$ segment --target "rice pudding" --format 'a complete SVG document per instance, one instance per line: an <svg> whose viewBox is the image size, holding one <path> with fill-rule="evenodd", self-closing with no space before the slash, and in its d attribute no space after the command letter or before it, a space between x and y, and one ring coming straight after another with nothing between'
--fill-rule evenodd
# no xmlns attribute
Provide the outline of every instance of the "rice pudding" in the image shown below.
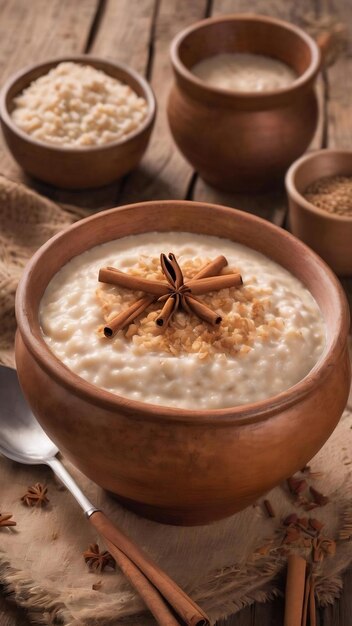
<svg viewBox="0 0 352 626"><path fill-rule="evenodd" d="M205 59L193 66L191 71L196 76L211 86L232 91L247 92L258 92L273 91L287 87L295 81L297 77L296 73L286 64L274 58L258 54L242 53L221 53Z"/></svg>
<svg viewBox="0 0 352 626"><path fill-rule="evenodd" d="M142 124L147 115L147 102L128 85L91 66L73 62L63 62L35 80L14 99L14 108L11 114L13 122L21 129L35 139L57 146L70 148L80 148L103 145L125 138Z"/></svg>
<svg viewBox="0 0 352 626"><path fill-rule="evenodd" d="M247 247L219 237L176 232L158 233L154 232L122 238L95 247L72 259L53 277L43 296L40 309L40 320L44 338L55 355L71 370L94 385L125 397L143 402L186 409L217 409L253 402L276 395L304 378L319 360L325 346L325 325L318 305L303 284L286 270L270 259ZM198 297L206 306L211 307L223 320L216 328L186 311L177 311L165 330L156 324L160 311L160 303L154 303L130 324L110 338L103 335L104 325L142 296L140 292L98 282L99 269L110 265L125 273L155 281L165 281L159 260L160 251L175 253L185 278L192 279L203 266L220 254L226 257L228 264L221 273L240 272L244 284L211 292Z"/></svg>

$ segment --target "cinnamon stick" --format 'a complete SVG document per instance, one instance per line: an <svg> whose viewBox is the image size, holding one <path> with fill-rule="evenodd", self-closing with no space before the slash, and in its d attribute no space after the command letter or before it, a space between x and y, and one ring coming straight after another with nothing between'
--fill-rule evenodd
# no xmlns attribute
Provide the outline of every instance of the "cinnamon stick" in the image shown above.
<svg viewBox="0 0 352 626"><path fill-rule="evenodd" d="M209 619L199 606L190 598L185 593L174 581L153 562L149 558L142 550L136 545L100 511L96 511L90 516L89 520L100 534L106 539L112 543L131 560L144 575L155 587L175 611L188 626L209 626Z"/></svg>
<svg viewBox="0 0 352 626"><path fill-rule="evenodd" d="M192 296L190 295L185 295L184 299L187 305L191 310L196 315L210 324L214 326L221 324L222 318L220 315Z"/></svg>
<svg viewBox="0 0 352 626"><path fill-rule="evenodd" d="M154 301L155 301L155 297L151 296L145 296L138 300L125 310L121 312L116 316L108 322L104 328L104 333L105 337L110 338L114 336L117 332L125 327L131 323Z"/></svg>
<svg viewBox="0 0 352 626"><path fill-rule="evenodd" d="M204 278L214 276L220 273L223 268L228 265L227 259L222 255L221 255L203 267L192 279L192 280Z"/></svg>
<svg viewBox="0 0 352 626"><path fill-rule="evenodd" d="M309 600L309 610L310 622L310 626L316 626L316 615L315 594L315 586L314 579L312 578L310 587Z"/></svg>
<svg viewBox="0 0 352 626"><path fill-rule="evenodd" d="M265 509L269 518L274 518L275 516L275 512L271 503L268 499L265 499L263 504L264 504Z"/></svg>
<svg viewBox="0 0 352 626"><path fill-rule="evenodd" d="M309 574L306 579L304 597L303 609L302 614L301 626L307 626L307 622L308 606L310 594L311 580L311 575Z"/></svg>
<svg viewBox="0 0 352 626"><path fill-rule="evenodd" d="M243 284L242 278L239 273L234 273L232 274L225 274L223 275L190 280L185 283L186 287L189 287L194 295L199 295L207 293L212 291L216 291L221 289L239 286Z"/></svg>
<svg viewBox="0 0 352 626"><path fill-rule="evenodd" d="M180 626L179 621L175 618L163 597L149 580L144 575L136 565L116 546L109 539L103 538L109 551L115 559L123 573L140 596L153 615L160 626Z"/></svg>
<svg viewBox="0 0 352 626"><path fill-rule="evenodd" d="M301 626L305 586L306 562L301 556L292 553L288 558L288 565L285 598L285 605L284 626Z"/></svg>
<svg viewBox="0 0 352 626"><path fill-rule="evenodd" d="M177 306L178 301L177 297L170 296L166 301L159 315L156 320L156 324L160 327L166 328Z"/></svg>
<svg viewBox="0 0 352 626"><path fill-rule="evenodd" d="M142 292L153 295L160 296L167 294L169 291L168 285L164 282L149 280L145 279L125 273L110 267L100 269L98 278L99 282L117 285L121 287Z"/></svg>

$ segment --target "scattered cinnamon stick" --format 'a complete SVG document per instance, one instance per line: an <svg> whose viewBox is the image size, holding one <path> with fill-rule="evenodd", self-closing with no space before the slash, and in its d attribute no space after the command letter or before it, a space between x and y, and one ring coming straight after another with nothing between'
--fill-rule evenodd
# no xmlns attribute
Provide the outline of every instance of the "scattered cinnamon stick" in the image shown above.
<svg viewBox="0 0 352 626"><path fill-rule="evenodd" d="M170 608L165 602L162 596L156 588L150 582L133 562L115 545L110 540L104 539L109 550L114 557L120 568L123 573L141 597L148 608L160 626L179 626L179 623L172 613Z"/></svg>
<svg viewBox="0 0 352 626"><path fill-rule="evenodd" d="M306 561L300 556L292 553L288 558L288 563L285 598L285 605L284 626L301 626L305 587Z"/></svg>
<svg viewBox="0 0 352 626"><path fill-rule="evenodd" d="M267 514L269 518L274 518L275 516L275 512L271 503L267 498L263 503L266 510Z"/></svg>
<svg viewBox="0 0 352 626"><path fill-rule="evenodd" d="M212 291L216 291L225 288L229 288L243 285L242 276L238 273L233 273L231 274L225 274L217 276L189 280L185 284L186 287L191 289L193 295L199 295L207 293Z"/></svg>
<svg viewBox="0 0 352 626"><path fill-rule="evenodd" d="M128 289L139 291L157 296L161 296L166 294L170 291L168 285L164 282L150 280L128 274L111 267L108 267L100 269L98 278L99 282L116 285Z"/></svg>
<svg viewBox="0 0 352 626"><path fill-rule="evenodd" d="M192 296L190 295L185 295L184 298L186 303L193 313L197 315L200 318L214 326L221 324L222 318L220 315Z"/></svg>
<svg viewBox="0 0 352 626"><path fill-rule="evenodd" d="M209 618L193 600L163 571L135 544L100 511L96 511L90 516L89 520L106 542L109 550L114 556L120 565L116 551L113 552L113 546L128 559L135 568L130 569L131 574L130 581L139 591L142 594L141 586L135 575L139 571L153 586L188 626L209 626ZM160 624L173 626L172 621L171 623L160 621ZM146 583L142 581L143 585Z"/></svg>
<svg viewBox="0 0 352 626"><path fill-rule="evenodd" d="M227 259L222 255L217 257L206 265L197 273L195 275L192 280L204 278L214 276L220 273L221 270L228 265Z"/></svg>
<svg viewBox="0 0 352 626"><path fill-rule="evenodd" d="M316 614L315 593L315 586L314 579L311 580L311 581L309 597L309 610L310 622L310 626L316 626Z"/></svg>
<svg viewBox="0 0 352 626"><path fill-rule="evenodd" d="M155 299L153 296L145 296L138 300L125 310L120 313L108 322L104 328L104 333L105 337L110 338L114 336L117 332L127 326L143 312Z"/></svg>
<svg viewBox="0 0 352 626"><path fill-rule="evenodd" d="M304 601L303 606L302 617L301 626L306 626L307 624L308 607L310 594L311 579L311 575L308 575L306 579L305 589L304 594Z"/></svg>

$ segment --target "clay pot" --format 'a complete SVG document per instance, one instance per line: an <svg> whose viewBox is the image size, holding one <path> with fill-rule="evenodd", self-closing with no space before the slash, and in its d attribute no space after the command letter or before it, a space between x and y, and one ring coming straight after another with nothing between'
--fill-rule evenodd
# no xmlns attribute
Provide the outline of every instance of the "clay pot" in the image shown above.
<svg viewBox="0 0 352 626"><path fill-rule="evenodd" d="M16 361L21 384L32 409L45 430L67 457L92 480L117 495L124 504L145 516L175 524L204 524L227 516L247 506L308 462L333 431L345 407L350 383L350 372L346 341L349 319L347 303L339 282L324 262L302 243L281 229L255 216L215 205L182 201L157 201L137 204L102 212L76 223L41 247L26 267L17 292L16 312L18 323ZM307 286L321 308L327 328L326 348L318 363L304 379L288 390L266 400L233 408L200 411L161 407L124 398L98 388L74 374L52 353L42 337L39 320L39 306L43 293L54 274L73 257L98 244L129 235L146 231L185 231L226 237L262 252L289 270Z"/></svg>
<svg viewBox="0 0 352 626"><path fill-rule="evenodd" d="M109 184L125 175L137 166L147 147L154 123L156 111L155 99L151 88L141 76L127 66L87 55L59 58L29 67L11 77L2 89L0 96L0 107L1 125L6 142L13 157L26 172L38 179L61 188L78 189L93 188ZM23 91L32 82L60 63L68 61L90 65L127 84L139 95L146 99L148 107L147 117L141 125L124 139L118 140L105 145L80 148L60 147L37 140L20 129L12 120L11 113L14 107L13 99Z"/></svg>
<svg viewBox="0 0 352 626"><path fill-rule="evenodd" d="M291 163L305 151L313 137L317 125L318 109L314 85L319 70L321 55L316 42L297 26L272 18L243 14L203 20L182 31L172 42L171 57L175 80L168 102L168 118L172 134L180 150L204 180L211 185L227 191L255 191L271 187L280 180ZM243 93L212 87L195 76L191 70L194 65L205 58L224 52L249 52L273 57L284 62L296 71L298 78L288 87L269 92Z"/></svg>
<svg viewBox="0 0 352 626"><path fill-rule="evenodd" d="M291 166L286 176L286 186L289 202L289 211L290 227L293 233L317 252L331 267L338 275L345 276L352 275L352 217L342 216L329 213L307 201L302 195L310 184L323 177L339 175L352 177L352 152L326 149L314 152L301 158Z"/></svg>

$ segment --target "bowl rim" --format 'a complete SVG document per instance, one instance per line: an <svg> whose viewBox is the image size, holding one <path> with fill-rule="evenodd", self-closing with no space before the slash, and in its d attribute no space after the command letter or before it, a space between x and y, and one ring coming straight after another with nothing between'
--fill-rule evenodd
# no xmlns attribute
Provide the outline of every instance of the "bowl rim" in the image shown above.
<svg viewBox="0 0 352 626"><path fill-rule="evenodd" d="M175 200L141 202L106 210L78 221L63 231L55 235L39 248L27 264L20 280L16 295L16 318L22 341L41 369L47 372L54 380L77 396L94 405L112 410L136 420L145 419L156 421L192 423L192 424L225 425L231 424L235 421L238 426L263 421L279 411L285 410L306 397L312 390L321 385L322 380L328 375L333 361L347 348L341 337L347 336L349 325L349 312L346 298L337 277L322 259L306 245L283 229L257 216L235 209L209 203ZM329 343L325 347L318 361L309 373L296 384L276 395L253 403L217 409L186 409L153 404L130 399L103 389L85 380L68 368L51 350L41 334L38 311L35 311L35 327L30 322L28 298L31 290L31 280L34 270L41 258L52 246L65 237L68 232L75 232L87 224L111 215L115 216L142 206L147 208L156 205L168 208L183 205L204 207L221 212L225 218L230 219L237 214L255 227L265 228L285 241L293 243L302 254L308 255L329 280L334 296L333 303L340 308L340 315L335 321L336 326Z"/></svg>
<svg viewBox="0 0 352 626"><path fill-rule="evenodd" d="M9 77L1 89L0 94L0 119L12 132L27 142L54 152L61 152L67 154L87 154L111 149L128 143L144 132L152 125L156 115L156 100L152 89L147 80L137 72L124 63L116 62L107 58L103 58L95 55L83 54L78 55L66 55L58 57L54 57L26 67L16 72ZM148 110L147 115L140 126L125 137L102 145L81 147L59 146L54 145L35 138L24 131L14 123L8 110L7 102L7 96L9 91L20 79L24 78L34 70L43 68L42 76L62 62L71 62L89 65L95 62L103 65L107 68L112 67L123 70L128 75L132 77L140 86L143 92L143 96L147 102ZM101 68L99 71L108 72Z"/></svg>
<svg viewBox="0 0 352 626"><path fill-rule="evenodd" d="M170 48L171 61L176 74L179 74L183 79L197 88L211 94L216 95L235 98L239 100L265 101L276 96L283 96L294 92L311 81L319 71L321 62L321 55L319 47L315 40L311 37L301 28L284 20L258 14L248 13L237 13L224 16L206 18L197 22L186 28L176 35L172 41ZM195 76L192 71L188 70L181 60L179 54L180 47L184 40L191 34L196 31L216 23L231 22L245 21L265 23L278 26L295 34L308 45L311 53L311 60L309 65L303 74L295 79L292 84L282 88L260 92L242 91L238 91L212 86Z"/></svg>
<svg viewBox="0 0 352 626"><path fill-rule="evenodd" d="M352 176L352 151L344 150L325 149L316 150L304 155L295 161L294 162L287 171L285 177L285 185L288 196L291 197L294 202L306 210L331 222L337 222L351 226L352 224L352 216L344 216L328 212L318 207L306 199L297 188L296 183L296 179L297 171L303 167L303 168L312 161L324 157L328 154L339 156L349 156L351 159L351 178Z"/></svg>

